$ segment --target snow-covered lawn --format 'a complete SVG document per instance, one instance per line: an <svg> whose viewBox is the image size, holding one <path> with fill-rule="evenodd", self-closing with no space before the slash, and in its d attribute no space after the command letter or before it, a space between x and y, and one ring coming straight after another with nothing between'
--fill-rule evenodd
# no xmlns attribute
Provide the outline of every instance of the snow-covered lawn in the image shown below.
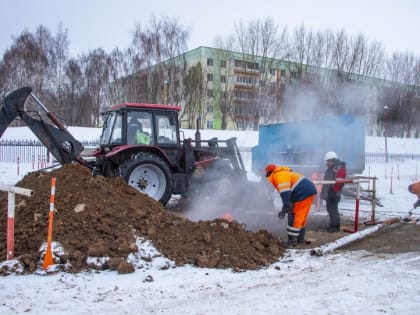
<svg viewBox="0 0 420 315"><path fill-rule="evenodd" d="M402 254L375 254L363 251L352 252L336 251L320 257L311 256L308 250L289 250L281 260L265 269L235 273L230 270L206 269L187 266L160 270L163 261L157 260L148 266L139 267L133 274L122 275L109 271L74 274L59 273L46 276L37 274L21 276L11 275L0 280L0 314L194 314L414 314L420 314L420 244L419 251ZM409 210L416 198L407 191L407 187L417 176L416 171L420 165L419 161L408 160L388 163L366 165L365 175L378 176L377 191L384 206L378 209L378 217L400 216ZM0 184L14 184L31 169L32 165L21 165L19 176L15 164L3 163L0 167ZM389 139L389 145L395 153L420 153L420 139ZM368 152L381 152L384 139L367 138ZM255 146L256 137L238 133L238 143L242 146ZM390 168L394 170L391 182ZM87 135L88 131L80 133Z"/></svg>

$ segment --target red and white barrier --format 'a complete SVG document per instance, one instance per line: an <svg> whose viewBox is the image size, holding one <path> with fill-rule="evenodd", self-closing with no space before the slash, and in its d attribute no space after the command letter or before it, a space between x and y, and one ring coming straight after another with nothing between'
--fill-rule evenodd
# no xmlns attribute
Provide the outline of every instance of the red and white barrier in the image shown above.
<svg viewBox="0 0 420 315"><path fill-rule="evenodd" d="M15 194L19 194L27 196L32 196L33 192L32 190L14 186L10 186L0 185L0 190L8 192L8 210L7 233L7 247L6 260L13 259L14 255L14 233L15 211Z"/></svg>
<svg viewBox="0 0 420 315"><path fill-rule="evenodd" d="M370 182L370 180L368 179L338 179L336 180L329 180L313 181L314 184L337 184L356 183L357 185L356 199L355 208L355 215L354 226L354 230L350 230L346 229L345 231L347 232L351 232L352 233L357 232L358 228L359 211L360 197L360 183L365 182Z"/></svg>

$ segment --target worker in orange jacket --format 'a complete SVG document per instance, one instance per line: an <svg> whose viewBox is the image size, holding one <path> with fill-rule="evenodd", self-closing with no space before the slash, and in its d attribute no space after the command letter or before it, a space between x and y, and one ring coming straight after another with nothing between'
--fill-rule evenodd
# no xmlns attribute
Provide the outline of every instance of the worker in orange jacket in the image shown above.
<svg viewBox="0 0 420 315"><path fill-rule="evenodd" d="M408 189L410 193L417 195L418 199L417 200L413 205L413 207L414 209L418 207L420 207L420 181L412 183L408 187Z"/></svg>
<svg viewBox="0 0 420 315"><path fill-rule="evenodd" d="M270 164L266 166L266 177L268 180L280 194L283 204L282 211L277 214L281 219L284 218L286 213L288 214L288 222L287 233L288 235L287 246L292 247L296 246L297 243L305 243L305 229L306 221L317 191L313 183L302 175L302 174L292 171L292 169L286 166L277 166L274 164Z"/></svg>

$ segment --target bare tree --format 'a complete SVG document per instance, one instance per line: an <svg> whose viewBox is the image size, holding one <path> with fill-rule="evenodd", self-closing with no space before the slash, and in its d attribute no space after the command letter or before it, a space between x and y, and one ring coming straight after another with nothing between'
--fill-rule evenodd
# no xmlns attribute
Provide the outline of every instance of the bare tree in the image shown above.
<svg viewBox="0 0 420 315"><path fill-rule="evenodd" d="M278 26L274 24L272 19L268 18L262 21L258 20L252 20L246 24L242 20L239 24L235 25L234 48L240 52L242 56L241 60L236 61L236 66L238 66L246 71L243 75L239 75L236 79L242 81L242 85L252 87L246 91L247 97L241 100L247 103L240 104L241 98L235 110L234 115L239 114L245 123L248 118L249 123L241 126L242 130L250 127L256 130L262 117L269 117L271 113L278 111L280 96L278 92L278 87L275 86L276 82L274 78L275 74L275 69L280 67L278 62L289 54L287 38L287 27L280 30Z"/></svg>
<svg viewBox="0 0 420 315"><path fill-rule="evenodd" d="M387 116L382 119L383 122L387 121L389 135L402 136L419 135L420 109L419 99L420 91L419 68L420 60L410 53L393 53L391 57L386 64L386 77L395 82L401 83L399 85L394 83L389 87L385 87L382 95L386 96L381 103L387 106L389 110L385 113ZM382 112L380 107L379 113Z"/></svg>
<svg viewBox="0 0 420 315"><path fill-rule="evenodd" d="M203 101L204 97L203 80L203 72L202 67L200 62L197 65L190 68L186 76L183 81L184 82L185 96L185 104L184 109L180 118L181 122L186 120L187 128L194 128L195 119L203 112Z"/></svg>
<svg viewBox="0 0 420 315"><path fill-rule="evenodd" d="M35 36L28 32L23 32L19 37L15 39L10 49L7 50L3 57L2 67L1 72L4 72L5 81L3 87L3 92L23 86L30 86L37 91L42 91L45 84L45 79L48 66L48 57L39 44Z"/></svg>
<svg viewBox="0 0 420 315"><path fill-rule="evenodd" d="M109 59L104 50L99 48L92 51L81 60L84 68L84 74L86 81L86 89L91 101L91 111L90 122L92 126L98 126L100 122L100 113L102 109L106 107L105 98L105 90L109 84Z"/></svg>
<svg viewBox="0 0 420 315"><path fill-rule="evenodd" d="M219 101L221 126L220 126L222 130L227 129L229 121L231 121L237 129L238 127L235 123L234 115L235 111L234 91L235 75L233 70L234 66L234 60L232 60L232 45L234 41L232 36L226 38L226 40L219 36L215 38L214 45L217 49L216 57L220 65L220 93L218 101ZM213 112L217 110L213 107Z"/></svg>
<svg viewBox="0 0 420 315"><path fill-rule="evenodd" d="M147 101L151 102L168 103L174 103L175 93L176 72L181 69L177 63L177 56L186 51L186 45L189 35L189 30L180 24L176 19L168 17L159 18L152 16L148 27L144 29L138 24L134 33L132 44L134 49L145 62L145 73L147 77Z"/></svg>
<svg viewBox="0 0 420 315"><path fill-rule="evenodd" d="M82 111L82 110L87 108L89 106L80 106L83 104L82 99L84 83L83 82L84 80L81 68L77 60L71 58L67 63L65 68L65 72L66 82L64 87L66 100L66 105L68 109L68 123L71 125L82 126L87 124L83 120L83 118L90 115Z"/></svg>
<svg viewBox="0 0 420 315"><path fill-rule="evenodd" d="M67 29L63 29L63 25L60 23L55 37L52 39L51 56L49 59L50 61L51 75L51 87L56 90L57 103L57 107L61 109L63 105L63 84L65 68L68 58L69 50L69 46L68 33Z"/></svg>

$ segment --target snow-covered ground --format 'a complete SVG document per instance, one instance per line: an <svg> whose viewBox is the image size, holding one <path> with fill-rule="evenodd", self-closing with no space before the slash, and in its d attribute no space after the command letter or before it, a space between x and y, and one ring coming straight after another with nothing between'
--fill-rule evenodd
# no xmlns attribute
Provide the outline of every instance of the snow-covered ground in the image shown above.
<svg viewBox="0 0 420 315"><path fill-rule="evenodd" d="M235 273L230 270L207 269L188 266L160 270L162 264L167 264L166 260L156 260L131 274L122 275L109 271L72 274L61 273L45 276L40 275L10 276L2 278L0 282L0 314L154 314L365 314L420 314L420 246L419 251L405 254L375 254L363 251L351 252L336 251L319 257L311 256L308 250L289 250L282 259L265 269ZM420 161L407 160L403 161L366 165L365 175L378 176L377 193L384 206L376 210L379 217L402 216L410 210L416 198L407 191L407 187L413 180L419 180ZM32 165L20 165L19 176L16 163L2 163L0 167L0 184L14 184L27 172L32 170ZM202 138L217 136L221 139L236 135L240 147L250 147L256 145L258 137L256 132L230 132L227 137L225 132L203 131ZM389 138L388 149L390 153L420 153L420 139L403 139ZM99 134L98 129L69 128L76 138L83 140L95 140ZM8 128L1 139L34 138L26 128ZM367 152L384 152L384 138L366 137L366 148ZM186 137L194 134L194 130L185 130ZM250 162L247 158L245 166L250 167ZM420 208L415 211L419 216Z"/></svg>

